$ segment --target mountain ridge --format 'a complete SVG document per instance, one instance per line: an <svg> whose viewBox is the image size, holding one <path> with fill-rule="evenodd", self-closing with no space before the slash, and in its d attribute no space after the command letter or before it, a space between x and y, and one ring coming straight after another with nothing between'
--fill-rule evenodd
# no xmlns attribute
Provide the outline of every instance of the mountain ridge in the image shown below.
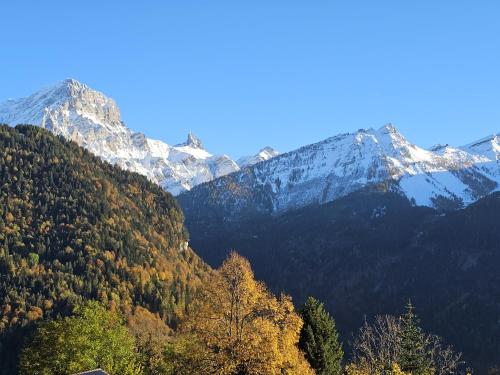
<svg viewBox="0 0 500 375"><path fill-rule="evenodd" d="M395 191L405 196L417 205L448 209L463 207L498 189L500 185L500 165L495 155L498 139L493 136L484 148L479 150L471 146L458 148L447 146L426 150L410 142L390 123L378 129L361 129L353 133L343 133L274 157L194 188L188 193L181 194L179 198L185 210L191 210L196 205L204 205L206 210L213 208L222 207L227 217L236 217L242 212L251 211L277 213L313 204L330 202L359 189L369 187Z"/></svg>
<svg viewBox="0 0 500 375"><path fill-rule="evenodd" d="M238 159L237 163L241 169L242 168L253 165L260 162L268 160L280 154L278 151L269 146L266 146L260 149L258 153L254 155L244 156Z"/></svg>
<svg viewBox="0 0 500 375"><path fill-rule="evenodd" d="M0 122L11 125L28 124L38 125L79 144L103 159L125 169L145 175L152 181L174 194L187 190L198 184L240 169L227 155L213 155L203 149L201 141L190 132L187 143L173 147L162 141L148 138L142 133L133 131L126 127L122 120L118 106L114 100L74 79L67 79L57 84L41 90L27 97L0 103Z"/></svg>
<svg viewBox="0 0 500 375"><path fill-rule="evenodd" d="M142 133L129 130L122 121L119 108L114 100L74 79L66 79L56 85L39 91L27 97L0 103L0 121L12 125L19 123L33 123L76 142L103 159L124 169L141 173L174 195L183 194L206 183L212 184L210 188L224 206L234 205L233 216L241 209L246 210L255 204L258 211L280 212L314 203L326 203L359 189L369 186L398 191L419 205L448 208L463 207L498 189L500 182L500 141L496 133L461 147L441 145L428 149L421 148L410 142L390 123L376 129L370 128L342 134L281 154L269 147L262 148L257 154L240 158L237 163L226 155L213 155L204 149L201 141L190 131L186 142L172 146L162 141L148 138ZM193 196L204 196L194 191Z"/></svg>

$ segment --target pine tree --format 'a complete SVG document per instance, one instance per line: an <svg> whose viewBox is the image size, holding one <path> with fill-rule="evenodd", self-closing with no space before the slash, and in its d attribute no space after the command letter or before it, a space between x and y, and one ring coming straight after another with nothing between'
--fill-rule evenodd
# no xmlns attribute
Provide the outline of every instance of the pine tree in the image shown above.
<svg viewBox="0 0 500 375"><path fill-rule="evenodd" d="M431 362L429 358L425 337L419 325L419 320L414 312L414 308L410 300L406 307L406 313L400 318L402 319L401 348L399 361L402 371L409 372L416 375L431 373Z"/></svg>
<svg viewBox="0 0 500 375"><path fill-rule="evenodd" d="M343 350L338 338L338 334L336 330L334 321L324 307L324 305L313 297L309 297L301 313L304 323L300 335L299 346L304 352L308 361L318 375L325 375L342 374L342 369Z"/></svg>

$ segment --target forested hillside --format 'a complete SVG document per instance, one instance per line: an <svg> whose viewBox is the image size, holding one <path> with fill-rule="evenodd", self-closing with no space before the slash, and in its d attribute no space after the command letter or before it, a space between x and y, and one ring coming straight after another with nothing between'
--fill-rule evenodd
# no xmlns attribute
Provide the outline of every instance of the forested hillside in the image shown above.
<svg viewBox="0 0 500 375"><path fill-rule="evenodd" d="M100 160L72 142L67 142L43 129L31 126L0 126L0 351L1 373L10 373L17 360L18 349L36 320L69 315L75 305L90 299L97 300L112 309L116 309L132 319L137 311L144 312L144 308L172 328L184 313L192 295L210 271L208 267L187 245L187 235L183 226L183 214L171 195L138 174L126 172Z"/></svg>
<svg viewBox="0 0 500 375"><path fill-rule="evenodd" d="M275 291L286 290L297 303L302 303L309 294L319 297L336 319L344 340L348 341L352 333L362 325L366 316L396 312L410 299L419 307L419 312L427 328L443 336L464 354L465 359L481 371L500 363L500 272L500 193L495 193L462 210L451 212L439 212L430 208L413 206L407 199L396 194L367 191L360 191L326 205L312 206L277 216L263 215L240 216L224 221L223 210L186 211L186 224L190 232L191 244L206 261L216 267L231 249L236 249L251 261L257 277L263 280ZM189 195L180 197L181 204Z"/></svg>
<svg viewBox="0 0 500 375"><path fill-rule="evenodd" d="M367 374L381 368L389 374L429 373L443 375L464 372L460 354L441 344L441 340L421 329L410 304L406 315L379 317L356 334L360 314L400 313L406 281L411 286L416 276L403 261L414 261L395 250L414 230L432 216L433 210L413 207L402 198L391 195L363 194L336 202L333 206L315 207L285 215L223 224L209 220L198 222L204 236L193 230L193 237L206 252L208 246L222 251L205 253L215 263L226 259L220 268L212 270L189 248L181 210L171 195L142 177L102 162L77 145L32 126L0 127L0 345L0 374L69 374L100 367L112 375L285 374ZM335 322L318 299L309 298L304 308L296 311L292 298L282 291L293 293L301 304L311 292L327 300L329 309L338 315L344 331L351 330L356 338L351 362L343 355L352 351L339 340ZM254 261L260 275L255 278L249 261L235 253L225 256L233 243ZM259 280L264 277L280 295L275 295ZM430 325L440 328L440 316L430 316ZM374 329L383 334L374 341L367 341ZM416 297L424 313L429 301ZM486 319L485 326L495 329L495 324ZM391 347L391 356L386 358L384 348ZM378 322L391 322L379 330ZM394 232L395 223L404 230ZM386 228L385 237L376 234ZM389 344L387 338L397 339Z"/></svg>

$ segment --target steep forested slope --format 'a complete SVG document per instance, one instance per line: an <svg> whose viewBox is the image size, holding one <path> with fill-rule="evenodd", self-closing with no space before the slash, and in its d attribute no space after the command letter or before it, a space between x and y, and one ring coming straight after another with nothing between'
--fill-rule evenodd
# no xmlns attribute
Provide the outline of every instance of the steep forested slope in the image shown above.
<svg viewBox="0 0 500 375"><path fill-rule="evenodd" d="M499 363L500 353L500 251L500 194L495 193L462 210L446 213L423 207L413 206L406 198L390 193L360 191L326 205L312 206L277 216L264 215L247 217L242 216L226 220L216 211L186 211L186 220L192 244L207 262L218 265L230 249L235 249L250 259L257 277L263 279L274 291L285 290L293 296L296 303L301 303L310 294L323 300L336 319L345 339L363 323L364 318L381 313L398 313L409 297L416 306L426 328L443 336L465 354L465 358L480 370Z"/></svg>
<svg viewBox="0 0 500 375"><path fill-rule="evenodd" d="M171 195L138 174L127 172L102 161L72 142L67 142L43 129L30 126L0 126L0 357L1 368L6 369L20 343L24 328L28 329L37 319L69 314L74 304L85 299L95 299L120 309L126 314L133 314L135 306L143 306L172 326L183 312L192 295L209 269L187 245L187 235L184 229L182 212Z"/></svg>

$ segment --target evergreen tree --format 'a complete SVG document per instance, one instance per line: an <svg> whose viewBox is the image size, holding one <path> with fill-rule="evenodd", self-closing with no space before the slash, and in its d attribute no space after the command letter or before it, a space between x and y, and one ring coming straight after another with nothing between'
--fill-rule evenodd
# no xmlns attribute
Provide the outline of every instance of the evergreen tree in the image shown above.
<svg viewBox="0 0 500 375"><path fill-rule="evenodd" d="M431 361L430 363L425 337L419 325L419 320L414 312L414 308L410 300L406 307L406 313L400 318L402 319L401 346L399 362L402 370L405 372L410 372L415 375L431 373Z"/></svg>
<svg viewBox="0 0 500 375"><path fill-rule="evenodd" d="M303 350L308 361L318 375L342 374L342 367L343 351L342 346L339 342L334 320L330 317L329 313L325 310L324 305L313 297L309 297L301 313L304 323L300 334L299 347Z"/></svg>

